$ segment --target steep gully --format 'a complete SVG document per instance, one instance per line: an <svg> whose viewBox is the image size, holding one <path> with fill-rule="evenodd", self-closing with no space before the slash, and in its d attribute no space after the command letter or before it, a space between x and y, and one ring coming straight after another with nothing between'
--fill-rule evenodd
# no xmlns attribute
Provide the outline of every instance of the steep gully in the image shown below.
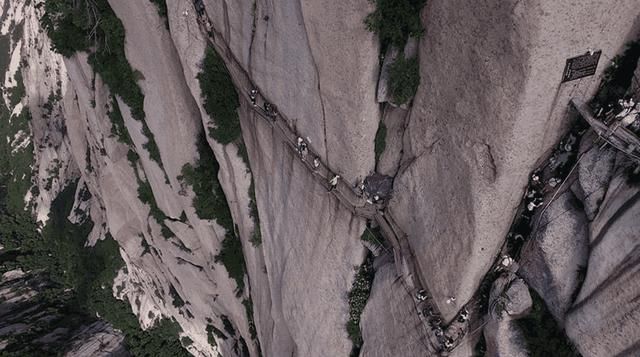
<svg viewBox="0 0 640 357"><path fill-rule="evenodd" d="M386 209L386 204L370 204L357 189L340 180L334 190L329 191L337 198L338 202L346 208L354 215L376 222L384 239L392 244L392 252L383 247L386 254L393 254L396 271L401 274L396 281L400 282L409 296L420 319L429 343L430 351L437 354L446 355L458 346L472 329L472 336L484 326L482 311L484 296L482 283L468 303L459 310L454 319L447 324L443 322L437 304L432 303L432 295L414 264L416 260L408 243L407 236ZM290 121L284 115L259 104L258 100L275 108L268 99L251 80L249 75L232 52L224 38L212 25L205 9L199 6L194 2L200 28L208 41L223 58L236 87L241 93L240 97L251 104L252 111L268 123L293 152L298 153L296 140L301 136L289 125ZM329 188L329 181L335 174L326 164L320 161L318 166L314 166L308 158L318 158L310 148L308 154L299 156L310 174L323 185ZM483 283L492 283L491 274L501 270L501 257L510 253L506 239L495 261L486 274ZM415 298L422 289L427 298L419 299ZM256 97L252 98L248 93L253 90L257 90ZM582 116L586 116L581 107L576 106ZM547 206L553 199L555 195L547 202ZM519 258L518 254L511 255ZM556 191L561 190L561 185ZM520 245L518 252L522 250Z"/></svg>

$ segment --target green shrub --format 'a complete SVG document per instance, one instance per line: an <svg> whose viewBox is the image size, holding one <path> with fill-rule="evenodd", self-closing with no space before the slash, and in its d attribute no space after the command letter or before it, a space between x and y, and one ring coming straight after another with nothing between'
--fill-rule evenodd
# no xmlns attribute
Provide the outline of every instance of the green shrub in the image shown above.
<svg viewBox="0 0 640 357"><path fill-rule="evenodd" d="M202 71L197 75L202 93L204 110L214 119L215 127L210 130L211 137L222 144L227 144L232 142L239 138L241 134L241 129L238 114L236 110L239 106L239 99L228 71L221 57L211 48L207 48L202 65Z"/></svg>
<svg viewBox="0 0 640 357"><path fill-rule="evenodd" d="M233 234L228 232L222 242L221 248L218 254L214 257L214 261L223 265L227 271L230 278L235 279L237 286L236 295L240 296L244 290L244 277L246 273L245 262L240 239Z"/></svg>
<svg viewBox="0 0 640 357"><path fill-rule="evenodd" d="M386 137L387 129L384 123L380 121L378 129L376 133L374 144L375 161L377 164L381 155L384 151L386 147Z"/></svg>
<svg viewBox="0 0 640 357"><path fill-rule="evenodd" d="M156 5L158 12L159 15L165 22L166 29L169 29L168 12L167 6L166 4L166 0L149 0Z"/></svg>
<svg viewBox="0 0 640 357"><path fill-rule="evenodd" d="M5 200L4 202L5 208L15 213L23 211L25 207L24 198L28 191L31 185L32 170L31 166L33 162L33 142L29 143L26 147L19 149L14 149L11 144L12 140L8 142L4 139L0 141L0 187L5 189ZM11 116L9 109L2 103L0 103L0 137L5 138L14 138L15 135L21 132L26 137L31 135L29 124L31 116L27 107L23 107L22 112L18 115Z"/></svg>
<svg viewBox="0 0 640 357"><path fill-rule="evenodd" d="M9 95L9 101L11 106L16 106L26 94L21 70L20 67L15 74L16 86L8 89Z"/></svg>
<svg viewBox="0 0 640 357"><path fill-rule="evenodd" d="M175 308L180 308L184 306L185 304L184 300L182 299L178 293L173 285L170 285L170 289L169 292L172 298L172 303Z"/></svg>
<svg viewBox="0 0 640 357"><path fill-rule="evenodd" d="M363 342L359 325L361 315L365 307L369 297L374 276L371 257L369 255L363 264L359 268L348 296L349 304L349 318L346 327L349 337L353 341L353 346L350 356L358 356Z"/></svg>
<svg viewBox="0 0 640 357"><path fill-rule="evenodd" d="M229 333L229 335L233 337L236 334L235 329L234 329L232 324L226 315L221 315L221 321L222 319L224 329Z"/></svg>
<svg viewBox="0 0 640 357"><path fill-rule="evenodd" d="M218 346L214 337L214 332L213 332L215 328L213 325L207 324L206 328L207 336L207 340L210 346L214 347L215 348ZM225 338L226 340L226 336L223 335ZM218 336L219 338L221 337L219 336Z"/></svg>
<svg viewBox="0 0 640 357"><path fill-rule="evenodd" d="M545 303L534 290L530 289L531 296L533 301L533 308L529 315L523 318L516 320L517 325L521 328L531 357L544 357L548 356L561 357L579 357L580 355L575 349L561 328L548 310Z"/></svg>
<svg viewBox="0 0 640 357"><path fill-rule="evenodd" d="M603 73L603 77L598 91L593 100L593 104L603 107L609 104L614 104L625 95L632 81L634 72L640 58L640 40L627 44L625 51L622 55L615 56L610 65Z"/></svg>
<svg viewBox="0 0 640 357"><path fill-rule="evenodd" d="M188 337L189 336L185 336L180 339L182 340L180 340L183 346L187 347L193 344L193 340Z"/></svg>
<svg viewBox="0 0 640 357"><path fill-rule="evenodd" d="M2 244L9 249L20 246L21 252L12 263L13 267L42 272L49 282L44 290L40 295L47 306L55 306L55 310L67 317L59 322L59 327L74 328L78 325L74 320L84 323L90 323L96 320L96 314L123 332L125 339L125 347L134 356L189 356L181 346L178 337L180 329L175 321L162 320L155 327L145 331L141 330L137 318L132 312L128 304L113 297L111 287L118 270L124 266L124 262L120 256L118 243L109 235L103 240L98 241L93 247L85 247L87 237L94 224L89 220L79 226L66 220L73 207L77 182L65 188L52 203L48 222L40 236L30 215L25 214L18 220L0 212L0 237ZM32 340L17 339L11 347L19 355L44 355L22 352L32 350ZM54 329L52 328L38 332L44 335ZM7 235L5 230L14 231ZM13 221L16 225L7 225ZM13 236L13 240L6 239Z"/></svg>
<svg viewBox="0 0 640 357"><path fill-rule="evenodd" d="M387 244L385 240L380 231L380 227L371 228L367 227L362 234L360 239L364 241L366 241L373 244L377 246L387 247Z"/></svg>
<svg viewBox="0 0 640 357"><path fill-rule="evenodd" d="M242 303L244 305L246 314L247 316L249 327L249 331L252 339L255 340L257 336L256 325L255 327L254 319L253 304L251 298L247 299L243 299Z"/></svg>
<svg viewBox="0 0 640 357"><path fill-rule="evenodd" d="M261 245L262 241L259 214L256 201L255 192L255 187L254 182L252 177L251 182L249 189L249 199L250 197L249 206L249 213L254 223L254 229L250 241L255 248Z"/></svg>
<svg viewBox="0 0 640 357"><path fill-rule="evenodd" d="M365 24L368 30L378 34L384 51L388 45L394 45L399 47L403 47L410 36L415 37L420 37L424 31L421 23L420 14L422 8L425 4L427 0L369 0L375 3L375 10L365 18Z"/></svg>
<svg viewBox="0 0 640 357"><path fill-rule="evenodd" d="M116 137L117 137L120 142L131 147L133 146L133 144L125 124L118 104L116 100L112 98L111 103L111 110L107 114L111 121L112 125L111 130L111 134Z"/></svg>
<svg viewBox="0 0 640 357"><path fill-rule="evenodd" d="M166 226L165 221L167 217L157 204L151 186L148 181L143 181L138 176L138 190L137 190L140 201L150 206L150 214L156 221L161 227L161 234L166 240L175 236L173 232Z"/></svg>
<svg viewBox="0 0 640 357"><path fill-rule="evenodd" d="M389 84L393 102L399 105L406 103L415 95L420 81L419 66L417 58L405 59L403 55L401 54L390 67Z"/></svg>
<svg viewBox="0 0 640 357"><path fill-rule="evenodd" d="M151 159L157 163L164 172L164 167L161 158L159 149L155 140L154 134L150 130L147 124L143 120L142 132L145 136L147 138L147 142L143 144L143 148L148 151ZM165 171L165 179L168 184L168 179Z"/></svg>
<svg viewBox="0 0 640 357"><path fill-rule="evenodd" d="M233 221L226 197L218 180L219 165L212 151L204 137L200 137L197 147L199 158L195 165L185 164L182 169L179 179L183 180L193 188L195 195L193 203L194 207L199 218L204 219L215 219L217 223L229 232L233 232Z"/></svg>
<svg viewBox="0 0 640 357"><path fill-rule="evenodd" d="M208 324L206 328L208 335L212 338L209 340L209 344L216 345L214 338L213 340L213 335L214 335L218 338L224 340L226 340L228 337L213 325Z"/></svg>
<svg viewBox="0 0 640 357"><path fill-rule="evenodd" d="M72 56L75 52L85 51L90 53L88 61L96 73L98 73L114 95L118 95L131 109L132 117L137 120L143 121L143 132L149 141L144 146L150 153L151 158L163 167L159 152L153 136L145 122L144 104L144 96L137 82L141 75L131 67L125 55L125 31L121 22L115 14L106 0L82 0L78 1L70 0L49 0L44 3L45 12L40 22L52 41L52 48L66 57ZM125 126L121 125L117 114L110 119L117 121L116 135L124 142L129 142L124 136Z"/></svg>

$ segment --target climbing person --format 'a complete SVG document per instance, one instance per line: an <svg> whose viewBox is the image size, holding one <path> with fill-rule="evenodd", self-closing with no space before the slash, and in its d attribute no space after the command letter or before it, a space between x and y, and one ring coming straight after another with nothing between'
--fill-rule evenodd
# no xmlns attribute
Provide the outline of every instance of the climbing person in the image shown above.
<svg viewBox="0 0 640 357"><path fill-rule="evenodd" d="M527 209L528 211L532 211L543 204L544 200L542 198L536 197L538 198L535 198L527 204Z"/></svg>
<svg viewBox="0 0 640 357"><path fill-rule="evenodd" d="M313 168L316 169L320 166L320 161L319 157L316 156L313 161Z"/></svg>
<svg viewBox="0 0 640 357"><path fill-rule="evenodd" d="M297 140L297 150L300 155L302 155L302 144L304 143L304 139L302 137L298 137Z"/></svg>
<svg viewBox="0 0 640 357"><path fill-rule="evenodd" d="M461 324L462 323L468 320L469 314L467 310L465 309L463 309L460 313L458 320Z"/></svg>
<svg viewBox="0 0 640 357"><path fill-rule="evenodd" d="M329 181L329 186L330 184L329 191L329 192L333 190L337 187L338 181L340 177L339 175L334 175Z"/></svg>
<svg viewBox="0 0 640 357"><path fill-rule="evenodd" d="M540 176L540 172L538 171L536 171L532 174L531 179L531 185L534 186L539 186L541 183Z"/></svg>
<svg viewBox="0 0 640 357"><path fill-rule="evenodd" d="M257 89L253 88L255 89L251 89L249 96L252 104L254 107L258 104L256 104L256 100L258 92Z"/></svg>
<svg viewBox="0 0 640 357"><path fill-rule="evenodd" d="M569 152L571 152L573 149L577 139L573 134L569 134L569 135L565 142L564 143L563 147L564 151Z"/></svg>
<svg viewBox="0 0 640 357"><path fill-rule="evenodd" d="M504 268L508 268L509 267L513 264L514 260L509 256L504 254L501 260L501 264Z"/></svg>
<svg viewBox="0 0 640 357"><path fill-rule="evenodd" d="M449 297L446 301L446 304L451 304L455 302L456 300L455 296L453 296Z"/></svg>

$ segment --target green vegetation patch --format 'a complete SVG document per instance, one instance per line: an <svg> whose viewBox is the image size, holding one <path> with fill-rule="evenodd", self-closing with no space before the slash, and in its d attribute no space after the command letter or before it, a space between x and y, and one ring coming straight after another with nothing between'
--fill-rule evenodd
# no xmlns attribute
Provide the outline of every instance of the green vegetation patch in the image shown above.
<svg viewBox="0 0 640 357"><path fill-rule="evenodd" d="M640 40L627 44L625 51L620 55L615 56L612 61L610 66L603 72L603 77L597 93L592 101L596 106L605 107L610 104L614 104L625 95L633 79L633 75L640 58Z"/></svg>
<svg viewBox="0 0 640 357"><path fill-rule="evenodd" d="M29 215L21 211L19 216L0 211L0 239L6 249L18 252L12 261L3 261L2 270L17 268L42 274L51 283L38 297L46 306L55 306L63 316L77 317L78 324L68 319L61 322L61 327L72 328L95 321L97 314L124 333L126 349L134 356L189 356L181 346L178 337L180 329L175 321L163 320L153 328L146 331L141 330L137 318L132 312L128 304L113 297L111 287L118 270L123 267L124 263L119 254L119 245L109 236L104 240L98 241L94 247L85 247L86 239L94 224L89 220L79 225L70 223L67 218L73 207L76 182L65 188L52 203L49 220L41 235L37 232L35 223ZM5 351L20 354L28 350L27 355L44 355L33 354L34 348L33 340L16 339ZM39 334L44 335L52 330L42 330Z"/></svg>
<svg viewBox="0 0 640 357"><path fill-rule="evenodd" d="M380 121L378 129L376 133L374 144L375 162L378 163L381 155L384 151L386 147L386 139L387 129L384 123Z"/></svg>
<svg viewBox="0 0 640 357"><path fill-rule="evenodd" d="M251 182L248 190L249 198L249 213L254 223L254 228L250 241L253 247L257 247L261 245L262 241L260 226L260 222L259 213L256 200L255 191L255 187L253 175L251 177ZM242 140L238 146L239 154L243 161L246 165L248 173L251 173L249 159L246 145Z"/></svg>
<svg viewBox="0 0 640 357"><path fill-rule="evenodd" d="M9 95L9 101L11 106L16 106L21 100L25 95L26 91L25 90L22 73L19 67L14 77L16 82L16 86L8 89Z"/></svg>
<svg viewBox="0 0 640 357"><path fill-rule="evenodd" d="M563 330L557 323L547 308L543 299L532 289L529 290L533 301L533 307L531 313L526 317L516 320L517 325L521 328L531 357L545 357L549 356L560 357L579 357L580 355L571 343Z"/></svg>
<svg viewBox="0 0 640 357"><path fill-rule="evenodd" d="M169 292L172 297L172 303L174 307L179 308L183 307L185 304L184 300L182 299L173 285L170 285L170 290Z"/></svg>
<svg viewBox="0 0 640 357"><path fill-rule="evenodd" d="M121 22L111 8L107 0L49 0L43 3L45 12L41 19L41 23L52 41L52 49L68 58L76 52L89 52L89 62L95 72L99 74L114 95L118 95L131 109L132 117L143 122L143 133L149 141L143 146L150 152L150 157L164 169L156 142L145 121L144 102L144 96L137 82L141 75L131 67L125 56L125 31ZM122 131L123 125L115 131Z"/></svg>
<svg viewBox="0 0 640 357"><path fill-rule="evenodd" d="M240 239L236 234L231 213L226 197L218 180L219 165L205 138L201 137L197 145L199 158L195 165L185 164L182 169L182 174L178 179L192 186L195 194L193 204L197 214L202 219L213 219L227 231L220 251L215 257L215 262L224 265L230 277L236 281L238 287L237 294L241 295L244 289L245 262Z"/></svg>
<svg viewBox="0 0 640 357"><path fill-rule="evenodd" d="M225 334L214 326L215 325L208 324L206 328L207 333L210 338L208 342L214 346L216 345L214 338L213 340L213 335L220 339L225 340L228 338Z"/></svg>
<svg viewBox="0 0 640 357"><path fill-rule="evenodd" d="M158 12L159 15L165 22L166 29L169 29L168 12L167 6L166 4L166 0L149 0L156 5Z"/></svg>
<svg viewBox="0 0 640 357"><path fill-rule="evenodd" d="M231 322L226 315L221 315L221 319L223 323L223 326L226 332L230 334L229 335L233 337L236 333Z"/></svg>
<svg viewBox="0 0 640 357"><path fill-rule="evenodd" d="M153 191L149 182L147 181L143 181L137 174L138 186L138 198L144 203L150 205L150 214L156 221L161 227L161 234L166 240L175 236L171 230L166 226L165 221L167 217L157 204ZM137 164L133 166L137 170Z"/></svg>
<svg viewBox="0 0 640 357"><path fill-rule="evenodd" d="M111 103L111 108L107 114L111 121L112 125L111 130L111 134L117 138L120 142L130 147L134 147L132 141L125 124L118 104L116 100L112 98Z"/></svg>
<svg viewBox="0 0 640 357"><path fill-rule="evenodd" d="M360 239L373 244L377 246L387 247L387 243L381 233L379 227L371 228L368 224Z"/></svg>
<svg viewBox="0 0 640 357"><path fill-rule="evenodd" d="M383 51L390 45L394 45L402 48L409 37L421 37L424 31L421 23L420 14L422 8L425 4L427 0L369 0L375 4L375 10L365 18L365 24L368 30L378 34L381 42Z"/></svg>
<svg viewBox="0 0 640 357"><path fill-rule="evenodd" d="M419 85L420 80L419 67L417 57L406 59L401 53L391 66L390 69L389 84L393 102L399 105L407 103L415 94Z"/></svg>
<svg viewBox="0 0 640 357"><path fill-rule="evenodd" d="M219 165L212 151L204 137L200 137L197 147L199 158L195 165L185 164L182 169L181 175L178 179L185 182L193 188L195 195L193 202L194 207L199 218L209 220L214 219L217 223L228 231L233 233L234 227L233 221L226 197L218 180Z"/></svg>
<svg viewBox="0 0 640 357"><path fill-rule="evenodd" d="M374 271L372 265L372 257L369 255L360 267L357 273L351 289L348 294L349 306L349 318L346 327L349 337L353 343L352 350L350 356L355 357L359 356L360 351L363 342L360 327L360 318L369 297L374 276Z"/></svg>
<svg viewBox="0 0 640 357"><path fill-rule="evenodd" d="M24 198L31 186L32 170L30 166L34 161L33 152L34 148L31 139L31 132L28 124L31 118L28 108L24 108L19 115L11 117L9 110L2 104L0 104L0 195L5 197L0 201L0 205L4 205L6 209L14 213L20 212L25 209L25 205ZM18 143L25 143L29 139L29 144L18 147ZM0 211L4 207L0 207ZM9 138L8 143L6 138Z"/></svg>
<svg viewBox="0 0 640 357"><path fill-rule="evenodd" d="M249 331L252 339L255 340L257 336L257 333L255 324L254 319L253 304L251 298L247 299L243 299L242 303L245 308L245 311L247 316L249 327Z"/></svg>
<svg viewBox="0 0 640 357"><path fill-rule="evenodd" d="M241 128L237 110L239 106L239 98L227 69L221 57L211 48L207 48L202 65L202 71L197 75L202 93L204 109L214 120L215 127L210 128L210 136L215 140L223 144L228 144L240 138L241 134Z"/></svg>
<svg viewBox="0 0 640 357"><path fill-rule="evenodd" d="M250 241L254 247L260 246L262 242L261 230L260 225L259 212L257 206L255 194L255 187L253 177L249 189L249 199L250 197L249 206L249 213L254 223L254 229Z"/></svg>
<svg viewBox="0 0 640 357"><path fill-rule="evenodd" d="M226 269L230 278L235 279L237 286L236 295L240 296L244 290L244 277L246 273L246 267L240 239L232 232L228 232L222 242L220 251L214 258L215 263L221 263Z"/></svg>

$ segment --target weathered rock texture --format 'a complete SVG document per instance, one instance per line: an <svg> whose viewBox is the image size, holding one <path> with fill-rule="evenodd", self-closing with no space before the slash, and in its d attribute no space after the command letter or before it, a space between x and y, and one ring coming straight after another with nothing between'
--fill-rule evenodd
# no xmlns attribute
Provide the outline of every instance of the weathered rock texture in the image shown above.
<svg viewBox="0 0 640 357"><path fill-rule="evenodd" d="M63 352L65 356L111 356L115 357L128 356L123 342L124 336L110 325L102 321L93 322L89 321L76 327L71 321L87 317L77 316L63 307L41 301L39 294L50 284L45 277L35 274L26 274L18 269L4 273L0 279L0 349L4 351L13 339L24 339L29 342L34 350L45 351L53 356ZM59 327L47 329L51 325ZM10 350L6 353L14 352Z"/></svg>
<svg viewBox="0 0 640 357"><path fill-rule="evenodd" d="M590 242L589 264L584 282L574 304L568 312L565 324L568 336L576 343L579 351L585 356L615 355L630 356L640 354L638 328L640 321L640 312L638 284L640 277L640 238L637 227L637 219L640 212L640 192L637 184L629 184L625 175L619 172L610 183L608 192L598 214L590 226L591 237Z"/></svg>
<svg viewBox="0 0 640 357"><path fill-rule="evenodd" d="M512 274L503 274L494 283L491 290L489 303L491 313L487 318L487 323L483 330L485 339L487 344L487 356L496 357L503 356L524 357L529 355L523 333L515 321L518 318L527 314L532 305L532 300L527 286L522 279L517 278Z"/></svg>
<svg viewBox="0 0 640 357"><path fill-rule="evenodd" d="M421 41L419 51L421 84L416 95L405 135L403 166L395 184L406 188L391 202L391 211L408 235L425 283L429 285L444 316L450 318L473 293L479 281L493 259L506 233L530 171L536 161L558 138L560 131L569 122L565 116L568 100L573 96L590 97L599 83L599 75L606 65L599 66L597 76L560 84L565 59L582 54L592 47L602 49L604 58L611 58L619 51L638 14L638 9L634 0L616 2L588 1L579 4L549 0L519 1L429 1L422 14L427 33ZM444 304L449 296L457 296L456 304Z"/></svg>
<svg viewBox="0 0 640 357"><path fill-rule="evenodd" d="M557 321L563 321L566 310L570 307L575 292L578 288L580 272L586 270L588 253L588 222L580 204L569 190L555 198L536 223L538 230L530 237L531 243L525 248L519 273L528 283L547 303L549 309Z"/></svg>
<svg viewBox="0 0 640 357"><path fill-rule="evenodd" d="M246 72L265 98L276 105L324 162L350 184L374 171L374 137L382 114L376 98L380 54L376 36L366 30L362 21L374 6L368 0L282 2L203 0L218 41L230 49L219 54L230 68L241 99L239 112L250 168L243 162L237 144L222 145L206 137L220 167L219 177L241 240L247 268L244 292L236 296L237 284L215 260L226 231L214 221L199 219L192 204L195 193L177 179L183 165L197 160L196 142L214 120L204 112L197 76L208 44L191 1L167 1L169 30L152 1L108 1L126 29L126 57L141 75L138 83L145 95L146 122L159 148L162 166L152 160L143 145L148 141L121 98L116 98L140 160L136 168L150 184L159 208L169 217L164 223L176 236L163 239L160 225L149 215L150 207L138 198L136 172L127 159L128 147L111 135L111 93L80 53L66 60L49 51L49 42L39 28L34 1L25 6L25 36L22 54L30 63L24 74L36 149L39 195L33 198L38 217L44 222L51 201L69 179L80 177L92 193L88 209L95 224L89 244L109 233L118 241L126 267L117 277L113 294L128 301L146 329L163 316L175 318L192 342L188 350L196 356L241 355L237 347L244 339L252 356L347 356L353 348L345 327L349 314L348 295L357 266L362 263L366 252L359 240L366 223L339 204L309 172L243 98L250 89L239 77L238 68ZM465 2L458 0L432 0L422 13L427 33L418 45L422 81L409 115L402 109L388 110L389 143L378 169L396 176L396 196L389 209L407 235L424 285L428 287L447 319L471 296L501 244L534 161L558 138L558 129L565 127L565 107L571 95L590 96L600 76L559 85L565 60L592 47L602 46L604 57L612 57L619 49L638 11L633 0L610 2L590 0L578 5L550 0ZM411 295L398 282L396 268L390 261L378 268L370 300L362 317L363 356L425 356L426 331L417 317ZM626 258L621 254L589 266L586 287L568 318L576 323L570 333L586 351L593 344L606 348L594 335L585 313L604 308L599 303L602 281L620 288L635 275L619 263ZM613 215L613 203L604 203L590 229L602 233L599 245L633 244L631 231L628 240L615 241L604 214ZM227 316L236 332L235 338L217 339L218 349L208 344L206 328L209 323L224 332L221 315ZM263 243L255 246L249 241L256 226L249 214L249 186L253 178ZM250 319L242 303L252 298L257 338L251 336ZM42 105L59 89L61 98L54 101L51 113L43 113ZM471 343L464 342L455 355L470 355ZM59 166L57 177L50 180L52 165ZM182 306L171 304L177 295L186 303ZM450 296L457 296L456 304L443 303ZM604 253L592 247L591 257Z"/></svg>

